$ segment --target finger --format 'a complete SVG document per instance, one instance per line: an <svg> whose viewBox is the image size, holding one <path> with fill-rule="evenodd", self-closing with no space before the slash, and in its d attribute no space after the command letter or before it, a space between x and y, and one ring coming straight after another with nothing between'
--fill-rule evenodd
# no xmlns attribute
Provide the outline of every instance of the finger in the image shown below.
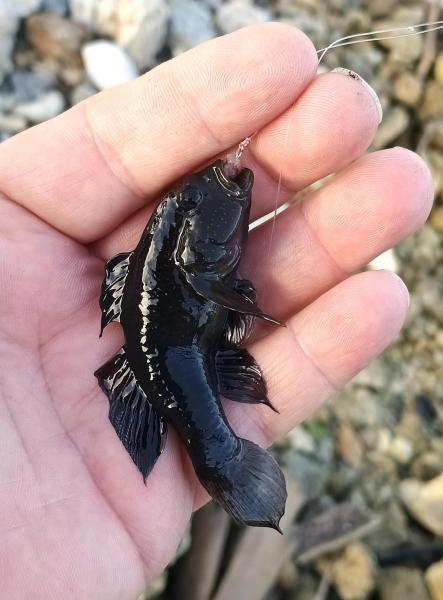
<svg viewBox="0 0 443 600"><path fill-rule="evenodd" d="M294 28L278 24L265 24L248 28L209 42L155 69L141 78L93 97L53 120L25 132L0 145L1 186L5 194L65 233L88 242L103 236L171 182L271 121L294 101L314 75L317 64L316 52L306 36Z"/></svg>
<svg viewBox="0 0 443 600"><path fill-rule="evenodd" d="M371 143L381 118L381 107L376 95L365 82L343 74L331 72L317 77L306 90L293 107L263 129L252 145L255 159L276 178L281 174L283 183L291 190L297 190L347 165L361 155Z"/></svg>
<svg viewBox="0 0 443 600"><path fill-rule="evenodd" d="M274 227L271 222L251 232L240 272L252 280L258 291L260 304L267 313L283 318L300 309L387 249L392 247L419 228L426 219L432 206L433 190L432 178L426 165L416 154L401 148L395 148L374 153L361 158L327 183L324 187L278 217Z"/></svg>
<svg viewBox="0 0 443 600"><path fill-rule="evenodd" d="M355 160L367 149L375 134L379 119L379 114L373 97L362 83L342 74L330 73L316 78L310 83L293 107L276 119L258 135L244 156L244 165L252 169L254 174L253 202L251 212L252 221L285 202L295 191ZM98 252L101 256L109 256L120 243L127 244L120 249L132 248L153 209L145 207L119 226L110 235L110 239L100 240ZM284 179L279 186L280 168Z"/></svg>
<svg viewBox="0 0 443 600"><path fill-rule="evenodd" d="M240 436L251 437L266 446L286 433L317 410L334 391L343 386L396 338L405 319L408 305L408 293L402 281L395 275L389 272L378 271L358 274L337 285L287 322L287 328L280 328L251 347L251 351L263 371L268 387L270 400L278 410L279 415L262 407L254 407L229 403L230 419Z"/></svg>

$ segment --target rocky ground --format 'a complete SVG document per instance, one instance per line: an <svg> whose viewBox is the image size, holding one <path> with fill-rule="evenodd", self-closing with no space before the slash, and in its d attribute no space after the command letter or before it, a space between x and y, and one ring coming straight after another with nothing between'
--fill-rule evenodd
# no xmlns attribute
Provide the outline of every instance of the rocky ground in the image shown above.
<svg viewBox="0 0 443 600"><path fill-rule="evenodd" d="M430 34L346 47L328 52L322 68L342 66L355 70L375 87L382 101L385 116L373 146L380 149L397 143L418 151L428 162L435 176L437 202L429 221L419 233L380 259L382 265L396 270L406 281L412 297L409 321L397 343L353 381L323 412L291 434L275 450L309 502L298 516L300 524L343 505L364 511L366 522L350 528L347 536L332 535L332 543L321 545L304 560L296 553L284 563L267 596L271 599L414 600L443 600L443 142L443 36ZM275 19L291 23L307 32L319 49L343 35L443 18L443 3L401 2L394 0L277 0L271 1L215 0L1 0L0 5L0 141L52 116L100 90L131 78L209 38L254 22ZM168 596L164 576L149 594Z"/></svg>

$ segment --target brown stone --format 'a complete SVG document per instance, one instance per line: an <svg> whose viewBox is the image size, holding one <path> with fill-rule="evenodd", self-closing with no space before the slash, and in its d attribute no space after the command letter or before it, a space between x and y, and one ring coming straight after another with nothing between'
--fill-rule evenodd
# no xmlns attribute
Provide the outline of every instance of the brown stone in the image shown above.
<svg viewBox="0 0 443 600"><path fill-rule="evenodd" d="M432 600L443 600L443 560L435 563L428 568L425 574L425 579L431 594Z"/></svg>
<svg viewBox="0 0 443 600"><path fill-rule="evenodd" d="M27 18L25 30L28 41L43 58L55 60L59 63L65 66L78 67L82 66L82 61L80 51L82 46L89 37L88 32L84 26L52 13L37 13Z"/></svg>
<svg viewBox="0 0 443 600"><path fill-rule="evenodd" d="M423 89L423 85L420 79L413 73L409 71L404 71L394 80L394 94L395 98L404 104L411 107L416 106L420 99Z"/></svg>
<svg viewBox="0 0 443 600"><path fill-rule="evenodd" d="M358 466L362 463L363 448L360 440L355 430L349 422L341 422L338 427L336 434L336 448L338 453L344 462L352 466Z"/></svg>

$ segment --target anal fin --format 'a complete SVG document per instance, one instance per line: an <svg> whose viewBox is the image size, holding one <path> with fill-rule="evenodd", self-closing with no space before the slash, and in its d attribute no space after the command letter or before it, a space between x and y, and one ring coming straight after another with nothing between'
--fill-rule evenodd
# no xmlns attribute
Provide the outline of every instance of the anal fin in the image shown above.
<svg viewBox="0 0 443 600"><path fill-rule="evenodd" d="M165 444L167 432L166 425L160 415L156 411L137 382L129 364L127 360L124 347L122 347L118 353L94 373L101 388L108 397L110 405L109 418L118 436L134 462L142 474L145 482Z"/></svg>
<svg viewBox="0 0 443 600"><path fill-rule="evenodd" d="M244 403L257 404L261 403L266 405L276 412L278 412L272 405L267 396L267 388L261 372L260 368L251 355L246 349L240 348L231 348L218 351L216 357L216 366L219 388L219 393L231 400Z"/></svg>

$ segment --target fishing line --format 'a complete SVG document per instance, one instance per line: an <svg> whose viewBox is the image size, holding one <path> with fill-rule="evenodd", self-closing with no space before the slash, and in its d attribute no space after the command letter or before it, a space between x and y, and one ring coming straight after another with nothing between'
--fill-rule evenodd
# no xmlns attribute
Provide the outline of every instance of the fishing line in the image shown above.
<svg viewBox="0 0 443 600"><path fill-rule="evenodd" d="M382 29L349 35L336 39L332 43L325 47L317 50L319 65L330 50L340 48L349 45L393 39L425 34L438 30L443 29L443 20L438 20L407 26ZM273 211L250 224L250 230L254 229L271 219L273 220L271 228L270 237L267 251L270 256L275 229L276 219L277 215L285 211L289 206L288 202L279 207L279 203L282 186L282 167L279 172ZM257 132L254 132L239 144L236 154L231 156L231 160L235 160L237 165L240 165L240 160L245 150ZM291 120L290 116L283 145L287 146Z"/></svg>

